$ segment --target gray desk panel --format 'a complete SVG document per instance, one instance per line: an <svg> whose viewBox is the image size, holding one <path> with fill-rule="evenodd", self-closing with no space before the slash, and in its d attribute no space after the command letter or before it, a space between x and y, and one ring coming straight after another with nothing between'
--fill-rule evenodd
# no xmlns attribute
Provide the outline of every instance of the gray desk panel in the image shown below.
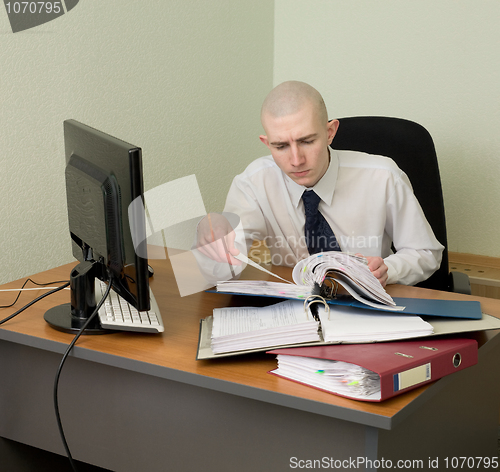
<svg viewBox="0 0 500 472"><path fill-rule="evenodd" d="M413 402L391 418L362 411L353 410L268 391L252 387L161 366L151 364L82 348L77 345L74 349L71 357L157 377L194 386L239 396L329 417L389 430L395 427L421 408L428 400L441 391L448 383L456 380L455 375L441 380L429 388ZM5 340L51 352L62 354L66 348L65 344L0 329L0 338ZM480 348L480 359L484 358L491 351L497 349L500 342L500 336L496 336ZM463 373L457 373L461 375L468 375Z"/></svg>
<svg viewBox="0 0 500 472"><path fill-rule="evenodd" d="M71 357L61 377L60 392L60 407L68 442L76 459L121 472L144 470L149 472L171 470L179 471L210 470L227 471L290 470L291 460L322 460L326 458L343 460L377 454L375 429L353 423L204 388ZM6 388L0 389L0 436L63 455L53 411L52 388L54 374L60 359L58 354L12 343L0 341L0 363Z"/></svg>
<svg viewBox="0 0 500 472"><path fill-rule="evenodd" d="M392 423L391 418L362 411L351 410L333 405L320 403L305 399L286 395L261 389L178 370L142 362L127 358L112 355L79 347L76 345L70 357L76 358L140 373L208 389L295 409L370 426L386 429L391 428ZM66 345L49 340L8 331L0 329L0 339L50 352L62 354L66 350Z"/></svg>

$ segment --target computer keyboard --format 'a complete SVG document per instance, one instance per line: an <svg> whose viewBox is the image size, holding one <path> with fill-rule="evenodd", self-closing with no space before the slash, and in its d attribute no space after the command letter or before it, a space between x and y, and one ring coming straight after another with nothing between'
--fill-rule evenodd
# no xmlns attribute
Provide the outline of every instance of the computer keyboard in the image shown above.
<svg viewBox="0 0 500 472"><path fill-rule="evenodd" d="M164 328L160 312L152 291L150 290L150 311L139 311L111 289L109 295L101 307L98 314L102 327L106 329L156 333L164 332ZM107 285L103 282L96 279L95 288L96 304L100 301L104 295L107 289Z"/></svg>

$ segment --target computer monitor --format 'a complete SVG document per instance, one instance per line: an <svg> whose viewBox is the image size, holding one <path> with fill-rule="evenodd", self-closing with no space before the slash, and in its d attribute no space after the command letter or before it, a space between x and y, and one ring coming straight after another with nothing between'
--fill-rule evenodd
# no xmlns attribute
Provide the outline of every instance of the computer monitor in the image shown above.
<svg viewBox="0 0 500 472"><path fill-rule="evenodd" d="M144 212L129 213L129 206L137 197L143 197L142 153L141 149L74 120L66 120L64 124L64 132L66 167L65 171L68 218L73 254L80 263L70 272L71 303L58 306L46 312L44 318L54 328L68 332L78 332L96 308L94 285L96 278L108 283L113 278L113 288L121 297L141 311L150 309L148 260L142 256L146 255L146 248L134 248L133 241L146 241ZM84 332L88 334L103 333L97 315Z"/></svg>

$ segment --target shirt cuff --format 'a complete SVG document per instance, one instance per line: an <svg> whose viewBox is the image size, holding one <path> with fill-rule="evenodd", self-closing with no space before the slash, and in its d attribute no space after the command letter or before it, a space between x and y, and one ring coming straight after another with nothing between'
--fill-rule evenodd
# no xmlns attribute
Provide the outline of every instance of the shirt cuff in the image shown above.
<svg viewBox="0 0 500 472"><path fill-rule="evenodd" d="M386 266L387 264L388 269L387 273L388 277L386 284L393 284L397 283L398 279L398 274L396 270L389 261L385 261Z"/></svg>

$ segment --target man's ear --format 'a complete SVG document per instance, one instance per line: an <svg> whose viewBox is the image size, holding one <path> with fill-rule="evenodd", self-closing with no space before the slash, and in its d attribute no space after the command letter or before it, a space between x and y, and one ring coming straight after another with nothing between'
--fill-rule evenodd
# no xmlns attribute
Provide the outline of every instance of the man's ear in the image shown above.
<svg viewBox="0 0 500 472"><path fill-rule="evenodd" d="M332 142L338 130L340 124L339 120L332 120L327 123L328 142L329 146Z"/></svg>
<svg viewBox="0 0 500 472"><path fill-rule="evenodd" d="M266 135L260 135L259 138L263 144L264 144L269 148L270 148L268 139Z"/></svg>

